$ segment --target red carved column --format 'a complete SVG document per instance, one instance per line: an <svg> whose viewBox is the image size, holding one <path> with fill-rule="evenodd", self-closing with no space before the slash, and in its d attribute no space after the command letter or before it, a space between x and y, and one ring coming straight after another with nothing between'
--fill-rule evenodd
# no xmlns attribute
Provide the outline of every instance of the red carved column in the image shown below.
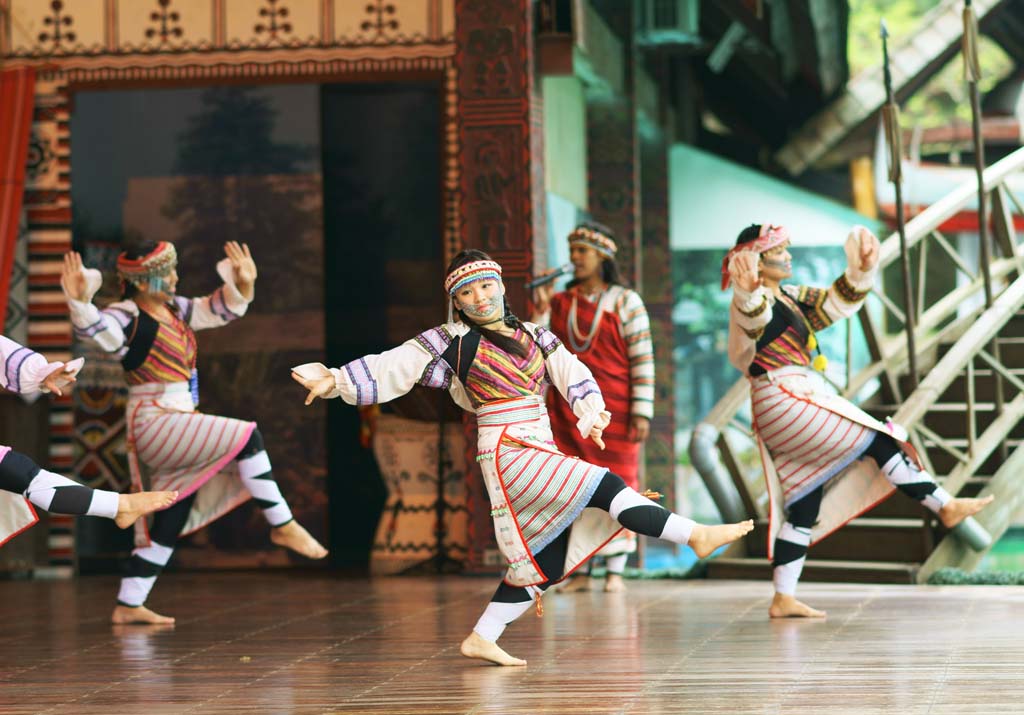
<svg viewBox="0 0 1024 715"><path fill-rule="evenodd" d="M534 85L532 13L530 0L455 0L458 148L460 198L459 222L462 247L483 249L503 266L503 276L512 310L523 316L527 311L524 283L532 272L535 240L543 244L543 180L540 100ZM499 570L503 564L493 561L496 555L489 501L474 461L467 473L467 504L469 511L470 545L469 570ZM474 447L469 450L475 455L475 435L468 435Z"/></svg>

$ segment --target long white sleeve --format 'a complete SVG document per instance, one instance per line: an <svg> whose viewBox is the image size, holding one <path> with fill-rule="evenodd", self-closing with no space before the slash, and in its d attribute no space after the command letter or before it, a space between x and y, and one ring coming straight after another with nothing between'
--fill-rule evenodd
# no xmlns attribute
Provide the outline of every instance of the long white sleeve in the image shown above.
<svg viewBox="0 0 1024 715"><path fill-rule="evenodd" d="M626 343L629 363L631 393L630 414L652 419L654 411L655 362L649 317L645 306L639 295L633 290L624 290L622 297L618 302L617 308Z"/></svg>
<svg viewBox="0 0 1024 715"><path fill-rule="evenodd" d="M757 287L753 292L746 291L734 283L733 288L733 299L730 305L730 314L728 352L730 363L745 374L756 354L756 343L773 317L774 298L769 290L762 286Z"/></svg>
<svg viewBox="0 0 1024 715"><path fill-rule="evenodd" d="M86 294L84 302L74 299L65 292L68 303L70 316L75 335L80 338L92 342L105 351L122 355L127 351L125 330L138 314L138 308L133 301L122 301L111 305L101 311L91 302L93 297L102 284L102 277L99 271L94 269L84 269L86 284Z"/></svg>
<svg viewBox="0 0 1024 715"><path fill-rule="evenodd" d="M825 329L837 321L851 317L860 309L874 284L878 268L877 264L867 271L860 270L860 235L856 228L849 233L844 247L848 265L844 273L827 288L818 288L807 286L783 286L783 290L797 303L812 329L816 331Z"/></svg>
<svg viewBox="0 0 1024 715"><path fill-rule="evenodd" d="M0 386L16 393L29 393L39 391L42 381L53 370L48 368L49 363L43 356L16 342L0 335L0 359L4 368L0 373Z"/></svg>
<svg viewBox="0 0 1024 715"><path fill-rule="evenodd" d="M839 319L851 317L860 309L875 282L878 270L878 263L866 271L860 269L860 236L855 228L847 237L844 247L848 265L843 275L830 286L827 298L823 307L833 322Z"/></svg>
<svg viewBox="0 0 1024 715"><path fill-rule="evenodd" d="M207 296L192 299L176 298L179 308L190 326L195 331L223 326L245 314L250 303L236 287L230 260L223 259L217 263L217 272L224 284Z"/></svg>
<svg viewBox="0 0 1024 715"><path fill-rule="evenodd" d="M335 378L336 391L326 397L341 397L345 402L355 405L369 405L387 402L408 393L418 381L433 357L412 339L397 347L379 354L368 355L348 363L339 368L329 369Z"/></svg>
<svg viewBox="0 0 1024 715"><path fill-rule="evenodd" d="M605 403L600 390L590 371L575 355L568 351L551 331L531 323L524 323L525 327L534 335L545 357L547 374L552 384L569 404L571 409L578 419L577 428L582 436L587 437L595 425L601 422L606 422L610 415L605 408Z"/></svg>

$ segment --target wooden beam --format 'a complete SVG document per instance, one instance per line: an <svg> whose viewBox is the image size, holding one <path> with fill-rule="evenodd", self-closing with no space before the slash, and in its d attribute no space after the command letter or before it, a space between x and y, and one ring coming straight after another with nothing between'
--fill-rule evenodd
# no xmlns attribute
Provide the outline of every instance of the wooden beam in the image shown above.
<svg viewBox="0 0 1024 715"><path fill-rule="evenodd" d="M710 12L713 7L717 7L718 10L726 15L732 20L741 24L751 36L757 39L763 45L770 47L772 43L766 19L759 19L741 0L719 0L715 3L707 3L703 12ZM771 5L767 11L772 12Z"/></svg>

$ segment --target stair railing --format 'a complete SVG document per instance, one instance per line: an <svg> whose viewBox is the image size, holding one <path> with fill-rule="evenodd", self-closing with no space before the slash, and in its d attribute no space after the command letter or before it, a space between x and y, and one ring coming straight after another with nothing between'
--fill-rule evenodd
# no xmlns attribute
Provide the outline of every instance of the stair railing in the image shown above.
<svg viewBox="0 0 1024 715"><path fill-rule="evenodd" d="M915 338L920 361L928 375L916 391L903 399L899 378L908 368L904 327L906 316L899 304L900 285L877 285L868 298L869 302L858 314L870 357L869 364L854 373L848 366L847 381L840 394L849 399L866 399L865 391L878 384L873 397L896 410L895 419L910 431L912 441L930 471L935 474L926 446L936 447L954 456L958 465L947 475L935 475L955 495L995 449L1005 446L1005 438L1024 414L1024 384L1000 361L997 349L986 348L1014 313L1017 299L1024 295L1024 252L1014 228L1014 215L1024 216L1023 200L1011 191L1008 179L1024 173L1024 149L1019 149L984 171L984 192L991 204L992 232L998 251L989 268L995 300L992 308L984 311L984 278L939 230L944 223L977 200L977 182L968 180L906 223L907 249L916 253ZM750 426L738 416L749 400L749 384L742 376L695 430L690 445L691 459L724 519L763 518L765 496L763 479L752 479L743 472L737 453L728 436L730 429L750 433ZM928 428L923 421L945 388L964 370L967 377L966 452ZM975 356L986 364L999 382L1008 381L1020 394L1007 404L997 396L995 421L979 436L976 426L979 404L974 395ZM963 283L952 289L929 290L928 264L931 253L953 264ZM899 235L894 233L881 242L880 275L899 259ZM964 345L957 344L940 362L935 359L940 344L954 343L966 337ZM853 321L846 321L848 345L852 340Z"/></svg>

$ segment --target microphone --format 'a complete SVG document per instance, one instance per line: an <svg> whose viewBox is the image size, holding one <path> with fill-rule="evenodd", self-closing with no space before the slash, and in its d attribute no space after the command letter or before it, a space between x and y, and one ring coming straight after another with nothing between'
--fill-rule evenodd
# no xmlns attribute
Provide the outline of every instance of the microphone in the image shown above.
<svg viewBox="0 0 1024 715"><path fill-rule="evenodd" d="M560 277L573 272L576 269L572 263L566 263L553 271L535 278L525 283L526 290L532 290L536 288L547 284L554 281Z"/></svg>

